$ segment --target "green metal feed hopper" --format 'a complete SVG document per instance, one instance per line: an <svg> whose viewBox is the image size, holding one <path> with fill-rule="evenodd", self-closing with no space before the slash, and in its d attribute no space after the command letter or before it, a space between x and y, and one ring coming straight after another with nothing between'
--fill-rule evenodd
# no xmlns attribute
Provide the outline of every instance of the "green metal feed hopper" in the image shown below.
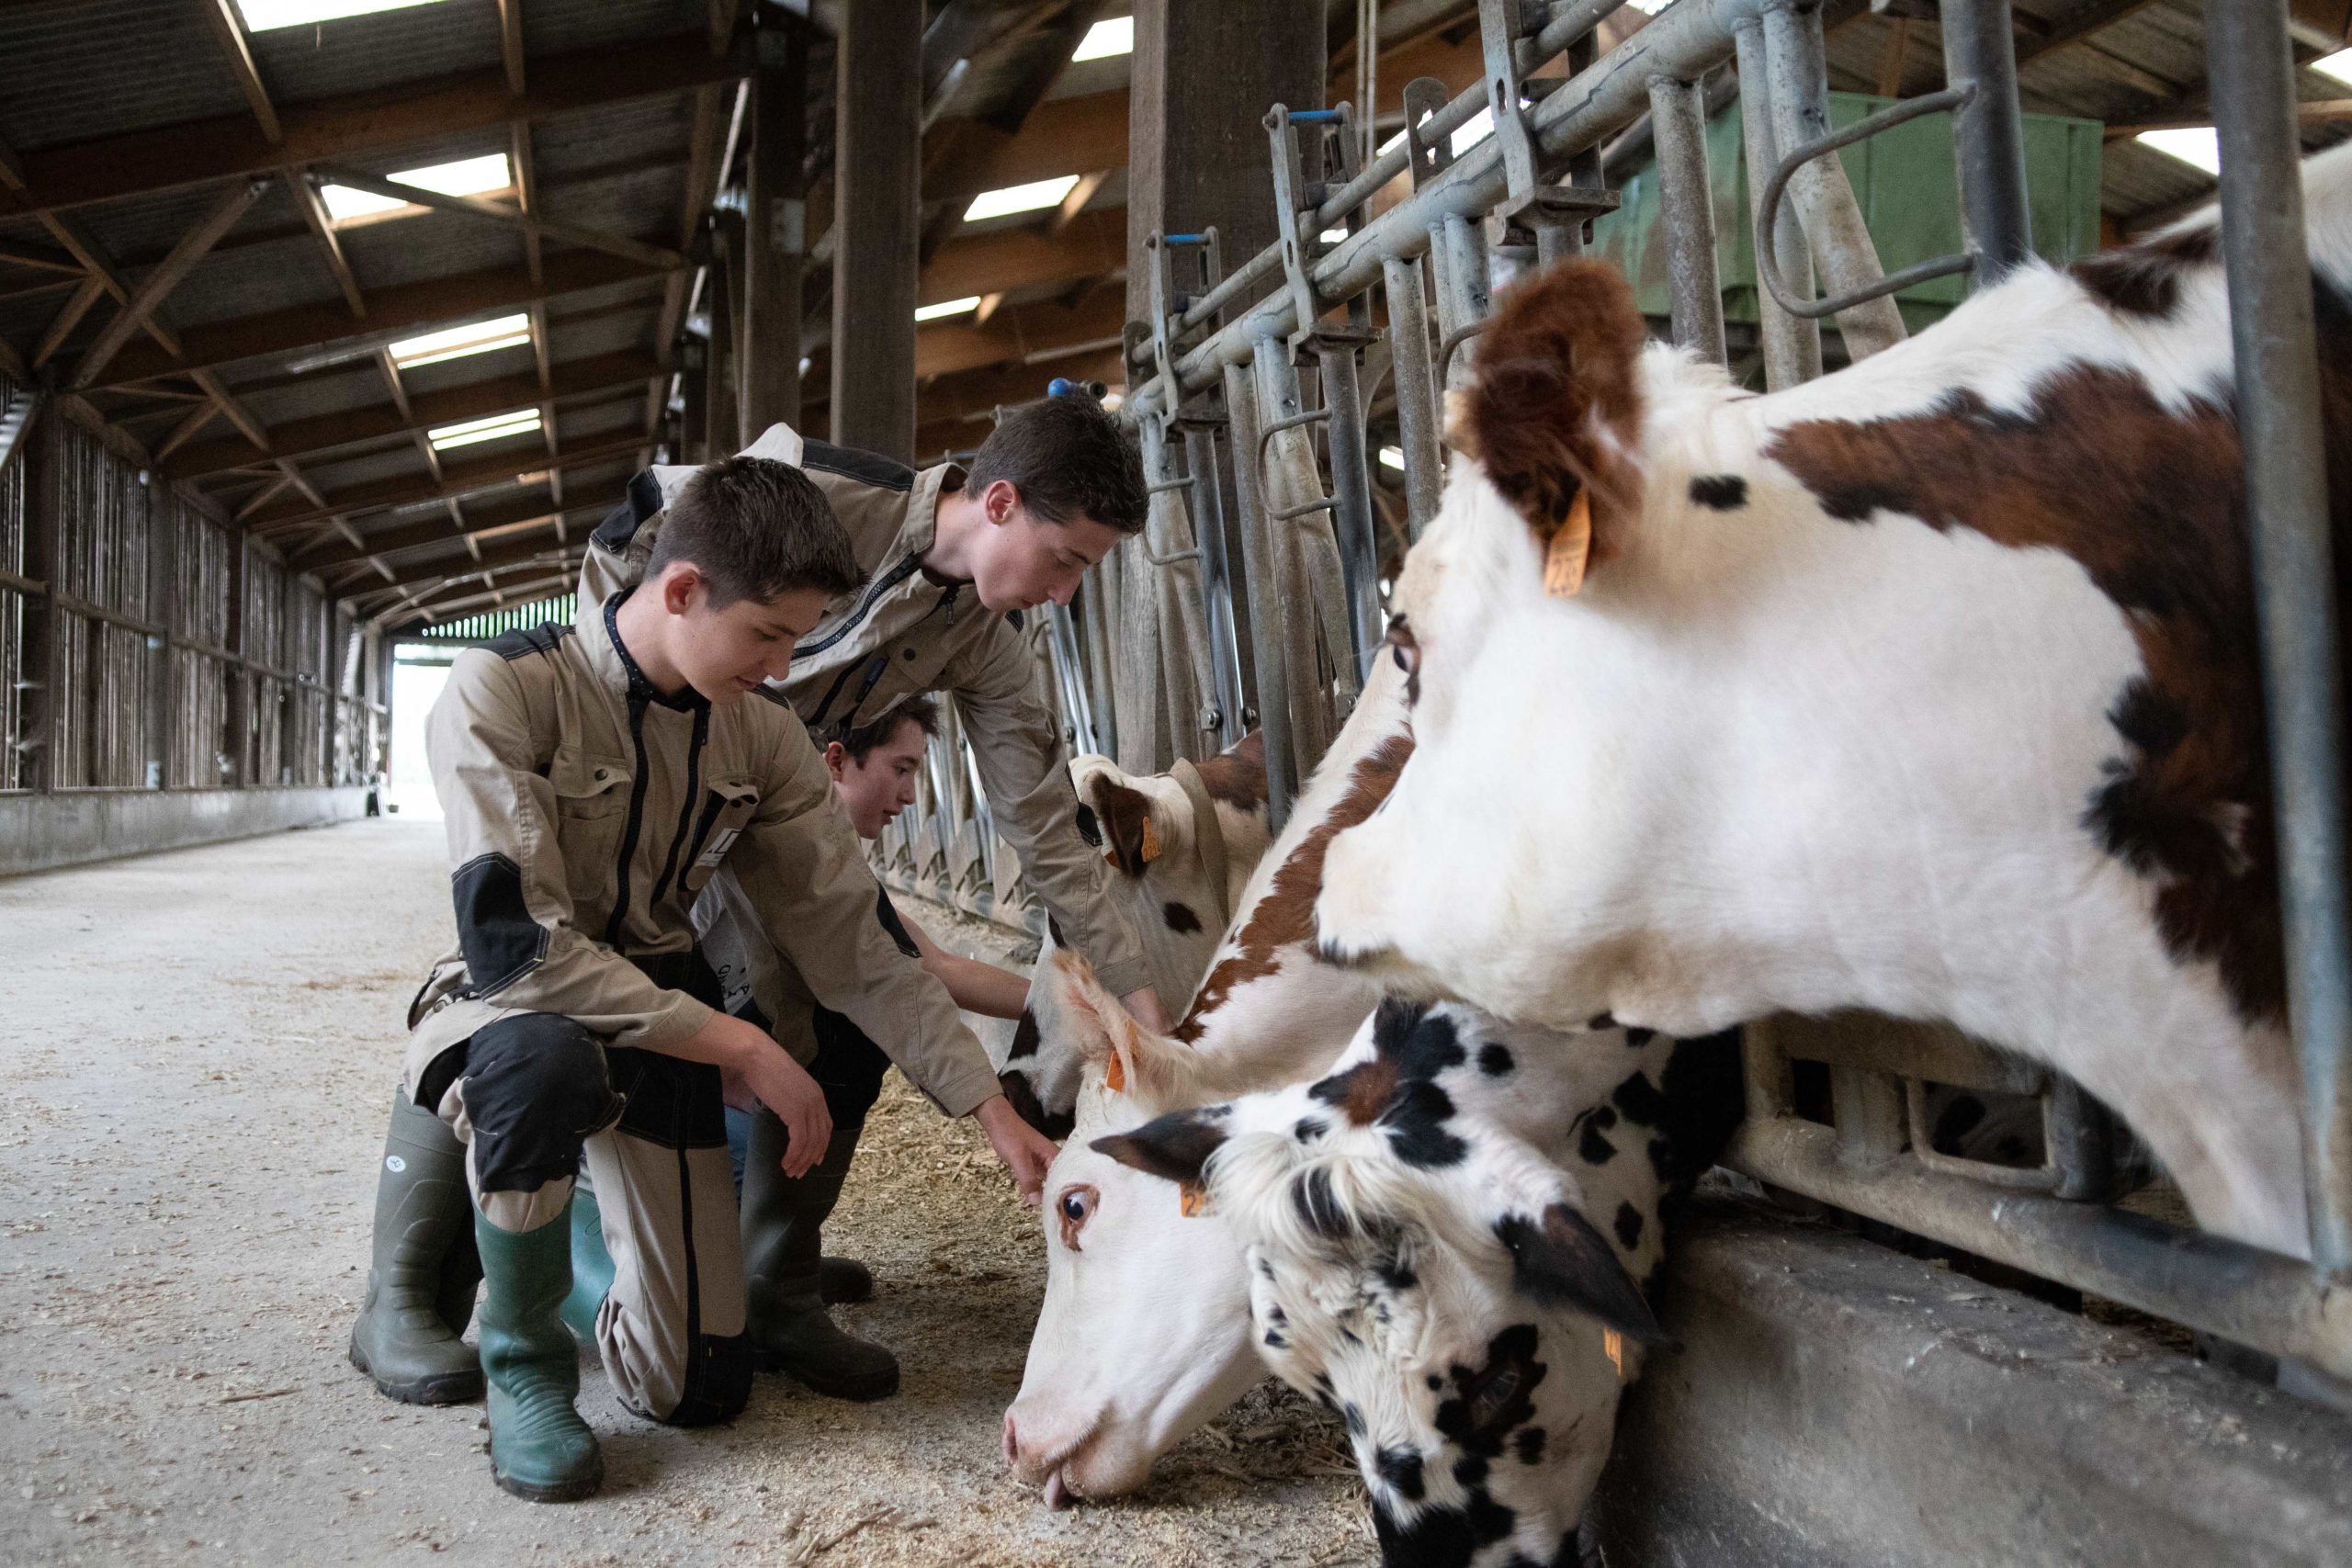
<svg viewBox="0 0 2352 1568"><path fill-rule="evenodd" d="M1887 272L1961 250L1962 242L1950 115L1938 114L1913 120L1839 153ZM2024 116L2024 152L2034 250L2044 258L2062 265L2099 248L2102 126L2095 120L2031 114ZM1727 321L1753 323L1758 320L1754 244L1739 114L1736 104L1711 120L1706 138L1724 309ZM1622 186L1622 209L1597 221L1595 250L1624 271L1645 314L1662 320L1670 313L1656 167L1647 164ZM1966 296L1968 278L1956 275L1927 281L1895 296L1906 323L1915 332L1940 318ZM1827 106L1834 129L1849 125L1892 101L1859 94L1830 93Z"/></svg>

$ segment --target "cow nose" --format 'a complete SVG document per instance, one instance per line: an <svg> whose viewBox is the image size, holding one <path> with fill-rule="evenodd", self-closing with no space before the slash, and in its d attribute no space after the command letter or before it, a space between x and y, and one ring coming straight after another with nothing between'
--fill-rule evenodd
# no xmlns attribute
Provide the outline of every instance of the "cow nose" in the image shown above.
<svg viewBox="0 0 2352 1568"><path fill-rule="evenodd" d="M1001 1448L1003 1459L1009 1467L1017 1464L1019 1456L1019 1441L1012 1412L1009 1408L1004 1416L1001 1436Z"/></svg>

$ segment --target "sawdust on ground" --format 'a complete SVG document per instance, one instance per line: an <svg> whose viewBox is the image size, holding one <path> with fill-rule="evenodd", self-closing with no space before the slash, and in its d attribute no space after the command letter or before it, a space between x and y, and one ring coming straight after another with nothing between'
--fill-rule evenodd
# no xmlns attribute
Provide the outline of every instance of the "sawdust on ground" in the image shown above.
<svg viewBox="0 0 2352 1568"><path fill-rule="evenodd" d="M745 1416L725 1429L679 1433L629 1417L593 1363L583 1363L582 1408L605 1439L609 1483L589 1504L533 1507L492 1487L478 1404L423 1410L383 1401L345 1359L345 1336L364 1284L376 1168L406 1001L449 930L438 825L395 818L0 882L0 1561L89 1563L498 1562L561 1564L1136 1564L1368 1563L1378 1557L1342 1437L1325 1416L1269 1384L1168 1458L1150 1488L1132 1498L1052 1515L1001 1465L998 1422L1017 1387L1043 1284L1040 1235L970 1125L945 1123L895 1075L872 1123L830 1241L874 1265L880 1292L843 1323L896 1348L905 1368L900 1396L865 1407L820 1400L782 1379L762 1378ZM933 934L985 947L987 929L926 911Z"/></svg>

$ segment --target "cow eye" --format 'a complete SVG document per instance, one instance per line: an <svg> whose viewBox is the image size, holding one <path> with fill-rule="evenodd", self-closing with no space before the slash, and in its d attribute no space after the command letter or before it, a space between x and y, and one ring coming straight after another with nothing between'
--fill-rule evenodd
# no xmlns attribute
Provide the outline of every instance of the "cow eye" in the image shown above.
<svg viewBox="0 0 2352 1568"><path fill-rule="evenodd" d="M1419 655L1418 642L1406 618L1400 615L1392 620L1386 632L1386 640L1390 647L1392 659L1399 671L1409 676L1418 672Z"/></svg>
<svg viewBox="0 0 2352 1568"><path fill-rule="evenodd" d="M1058 1221L1061 1241L1071 1252L1080 1250L1079 1235L1094 1210L1098 1200L1098 1190L1089 1184L1065 1188L1057 1198L1055 1206Z"/></svg>

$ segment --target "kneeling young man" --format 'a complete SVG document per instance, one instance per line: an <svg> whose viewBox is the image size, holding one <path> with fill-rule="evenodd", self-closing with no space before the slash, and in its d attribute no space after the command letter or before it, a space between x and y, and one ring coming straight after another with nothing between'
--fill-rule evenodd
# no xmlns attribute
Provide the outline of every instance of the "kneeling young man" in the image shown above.
<svg viewBox="0 0 2352 1568"><path fill-rule="evenodd" d="M402 1098L457 1131L485 1288L479 1315L494 1475L506 1490L542 1501L587 1496L602 1481L596 1438L574 1410L577 1352L558 1312L571 1286L570 1205L582 1156L600 1199L616 1273L594 1325L606 1368L623 1402L645 1417L683 1426L728 1419L743 1407L752 1378L743 1273L722 1115L728 1085L772 1110L785 1132L782 1170L798 1179L823 1158L832 1128L820 1088L766 1032L719 1009L720 987L695 942L689 907L723 865L761 913L763 937L823 977L820 998L872 1034L978 1053L944 990L901 950L877 917L878 890L837 807L824 761L790 712L746 695L786 672L797 639L864 577L842 529L808 478L783 463L740 457L700 470L678 491L640 582L599 603L583 596L576 625L512 633L460 655L427 724L427 750L449 837L458 948L437 964L413 1008ZM413 1349L394 1317L435 1311L435 1298L386 1300L439 1268L408 1269L398 1250L433 1205L384 1214L379 1205L379 1266L352 1353L382 1383L403 1369L372 1366L371 1351Z"/></svg>

